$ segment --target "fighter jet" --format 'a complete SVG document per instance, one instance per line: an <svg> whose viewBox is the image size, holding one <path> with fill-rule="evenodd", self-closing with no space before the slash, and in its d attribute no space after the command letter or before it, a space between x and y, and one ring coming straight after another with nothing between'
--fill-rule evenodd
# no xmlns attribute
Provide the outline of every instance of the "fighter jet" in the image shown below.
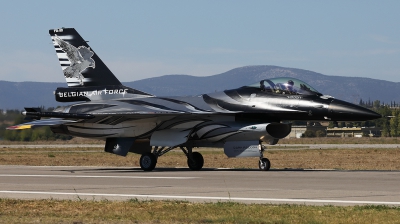
<svg viewBox="0 0 400 224"><path fill-rule="evenodd" d="M35 127L50 126L52 132L67 135L105 140L105 151L125 157L128 152L140 154L140 166L146 172L154 169L160 157L173 149L181 149L187 157L188 167L192 170L200 170L204 163L203 155L193 150L198 147L220 147L228 157L259 157L259 170L270 170L271 162L263 156L266 144L273 145L291 132L291 120L316 121L362 121L380 118L381 115L362 107L324 95L303 81L291 77L266 79L234 89L192 96L160 97L124 86L107 67L83 38L72 28L62 28L49 31L68 86L67 88L56 88L55 99L59 102L75 102L71 105L57 108L52 112L43 112L37 108L25 108L24 115L33 121L6 128L10 130L18 130Z"/></svg>

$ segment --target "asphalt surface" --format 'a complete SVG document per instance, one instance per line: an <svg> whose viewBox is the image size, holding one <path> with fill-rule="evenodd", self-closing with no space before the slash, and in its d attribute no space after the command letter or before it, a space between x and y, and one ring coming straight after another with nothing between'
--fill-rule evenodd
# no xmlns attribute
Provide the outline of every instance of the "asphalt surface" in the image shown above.
<svg viewBox="0 0 400 224"><path fill-rule="evenodd" d="M332 149L339 148L337 149L344 148L348 149L355 148L400 148L400 144L277 144L272 146L270 145L265 145L267 149L279 150L283 150L288 149L286 150L308 149ZM0 145L0 148L104 148L104 144L59 144L57 145ZM207 148L201 148L201 150L210 150ZM220 150L223 151L222 147Z"/></svg>
<svg viewBox="0 0 400 224"><path fill-rule="evenodd" d="M319 205L379 205L400 206L400 171L349 171L327 170L274 170L268 171L206 168L200 171L191 171L186 168L157 168L151 172L144 172L138 168L86 167L72 167L18 166L0 166L0 198L39 199L48 198L81 200L79 199L98 200L128 200L134 198L141 200L157 200L161 199L174 200L182 200L202 202L231 201L250 203L273 203Z"/></svg>

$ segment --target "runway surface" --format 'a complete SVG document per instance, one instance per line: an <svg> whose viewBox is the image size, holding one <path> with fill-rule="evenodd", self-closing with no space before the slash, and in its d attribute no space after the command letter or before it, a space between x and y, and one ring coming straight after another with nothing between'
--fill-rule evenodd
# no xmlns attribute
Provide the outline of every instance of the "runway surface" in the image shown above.
<svg viewBox="0 0 400 224"><path fill-rule="evenodd" d="M0 166L0 198L40 199L44 198L67 199L77 200L81 199L96 200L106 199L111 200L128 200L134 198L141 200L157 200L161 199L209 202L222 201L232 201L250 203L272 203L326 205L381 205L400 206L400 171L349 171L327 170L273 170L265 172L256 170L218 169L205 168L201 171L191 171L186 168L157 168L152 172L144 172L138 168L82 167L64 167L56 166L52 167L36 166Z"/></svg>
<svg viewBox="0 0 400 224"><path fill-rule="evenodd" d="M400 148L400 144L277 144L272 146L266 145L268 150L284 150L317 149L340 149L363 148ZM104 148L104 144L60 144L58 145L0 145L0 148ZM209 150L211 149L205 148L199 148L202 150ZM224 149L219 149L222 151Z"/></svg>

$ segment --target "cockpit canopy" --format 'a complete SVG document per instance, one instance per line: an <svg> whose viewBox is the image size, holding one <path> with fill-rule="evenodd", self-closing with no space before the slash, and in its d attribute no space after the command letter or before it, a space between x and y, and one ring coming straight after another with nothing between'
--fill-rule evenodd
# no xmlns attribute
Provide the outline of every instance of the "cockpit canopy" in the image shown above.
<svg viewBox="0 0 400 224"><path fill-rule="evenodd" d="M254 84L246 86L245 87L257 88L261 91L264 92L268 92L278 94L302 95L323 95L320 93L308 84L300 80L294 78L286 77L281 77L279 78L266 79Z"/></svg>

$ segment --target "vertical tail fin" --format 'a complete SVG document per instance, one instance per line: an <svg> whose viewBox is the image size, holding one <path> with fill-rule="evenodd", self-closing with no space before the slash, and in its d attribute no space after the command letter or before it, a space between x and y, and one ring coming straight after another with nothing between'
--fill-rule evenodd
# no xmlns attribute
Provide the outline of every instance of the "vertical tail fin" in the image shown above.
<svg viewBox="0 0 400 224"><path fill-rule="evenodd" d="M110 85L122 85L120 82L89 46L86 41L82 38L74 28L63 28L59 29L55 29L49 30L55 49L68 85L68 87L88 87Z"/></svg>

